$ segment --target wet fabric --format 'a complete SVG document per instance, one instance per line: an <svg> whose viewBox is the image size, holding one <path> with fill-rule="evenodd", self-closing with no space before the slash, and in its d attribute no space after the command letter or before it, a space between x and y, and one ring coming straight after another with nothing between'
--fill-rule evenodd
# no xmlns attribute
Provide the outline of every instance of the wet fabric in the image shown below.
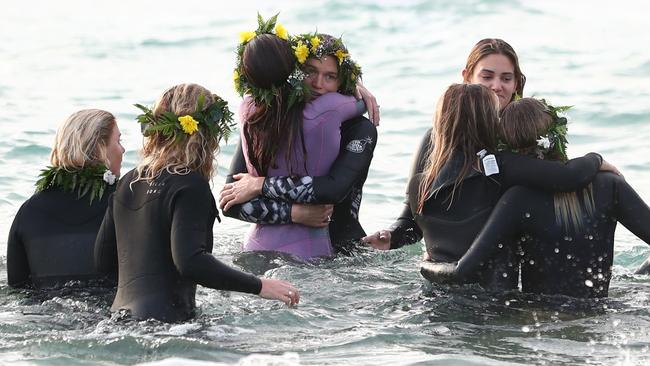
<svg viewBox="0 0 650 366"><path fill-rule="evenodd" d="M196 284L211 288L257 294L261 291L261 281L256 277L227 266L212 255L214 219L219 215L207 180L195 172L184 175L174 175L164 172L152 182L139 181L131 184L136 174L132 169L119 183L99 232L95 249L95 260L98 270L103 273L118 273L118 288L111 310L127 309L135 319L153 318L169 322L184 320L194 315Z"/></svg>

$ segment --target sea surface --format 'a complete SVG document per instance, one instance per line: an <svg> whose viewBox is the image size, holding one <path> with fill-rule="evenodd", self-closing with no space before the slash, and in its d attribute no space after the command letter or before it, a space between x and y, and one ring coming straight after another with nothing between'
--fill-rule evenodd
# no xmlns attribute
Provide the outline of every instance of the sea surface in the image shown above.
<svg viewBox="0 0 650 366"><path fill-rule="evenodd" d="M125 321L107 311L113 295L96 289L33 293L11 290L6 284L6 237L17 209L32 194L38 171L47 165L56 127L73 111L89 107L109 110L117 116L126 149L123 173L134 167L142 140L133 103L151 104L166 87L183 82L196 82L223 96L235 111L240 99L233 90L232 75L239 32L256 29L256 11L268 17L280 11L280 22L291 32L317 31L343 36L353 57L363 66L365 85L377 96L382 110L379 140L364 193L360 219L368 232L387 227L398 214L412 154L431 121L436 100L448 84L461 81L460 74L471 46L484 37L505 38L518 52L527 81L525 95L543 97L556 104L570 105L570 156L596 151L618 167L643 198L650 201L650 37L647 27L648 2L641 0L601 1L434 0L264 1L22 1L0 0L0 364L23 365L157 364L236 365L499 365L534 364L559 365L650 365L650 277L632 274L650 253L648 246L619 225L610 297L602 300L579 300L563 297L489 293L477 287L440 287L427 284L416 270L422 254L422 243L391 252L366 251L316 264L278 263L264 275L291 281L303 292L300 306L293 308L248 295L198 288L199 317L182 324ZM236 258L247 225L228 218L215 226L215 256L231 265ZM218 174L212 182L215 195L221 189L237 137L221 148Z"/></svg>

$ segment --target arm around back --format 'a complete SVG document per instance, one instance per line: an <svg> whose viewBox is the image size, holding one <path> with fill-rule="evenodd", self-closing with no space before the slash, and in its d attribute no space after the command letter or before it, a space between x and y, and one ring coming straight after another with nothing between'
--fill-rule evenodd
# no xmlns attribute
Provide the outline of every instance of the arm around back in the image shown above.
<svg viewBox="0 0 650 366"><path fill-rule="evenodd" d="M499 175L504 188L519 185L542 190L556 192L561 191L565 192L572 191L585 187L594 179L602 164L602 157L595 153L590 153L582 157L569 160L565 163L558 161L543 160L528 156L509 152L498 153L498 160L501 166Z"/></svg>

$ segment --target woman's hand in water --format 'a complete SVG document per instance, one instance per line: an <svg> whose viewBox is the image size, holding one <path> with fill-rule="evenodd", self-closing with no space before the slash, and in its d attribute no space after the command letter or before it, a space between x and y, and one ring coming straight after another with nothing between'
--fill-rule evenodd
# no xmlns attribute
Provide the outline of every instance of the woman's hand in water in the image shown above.
<svg viewBox="0 0 650 366"><path fill-rule="evenodd" d="M262 288L259 294L259 296L266 299L279 300L290 306L295 305L299 303L300 295L299 291L291 284L285 281L275 279L261 278L262 284Z"/></svg>
<svg viewBox="0 0 650 366"><path fill-rule="evenodd" d="M603 159L600 167L600 171L607 171L612 172L620 176L623 176L620 172L615 166Z"/></svg>
<svg viewBox="0 0 650 366"><path fill-rule="evenodd" d="M370 120L375 126L379 126L380 116L379 106L375 97L365 88L361 82L358 82L355 93L356 98L364 101L368 114Z"/></svg>
<svg viewBox="0 0 650 366"><path fill-rule="evenodd" d="M264 182L264 177L254 177L247 173L241 173L233 176L236 181L234 182L225 184L220 193L219 205L222 210L226 211L234 205L246 202L260 195L262 191L262 187Z"/></svg>
<svg viewBox="0 0 650 366"><path fill-rule="evenodd" d="M304 204L297 204L293 203L291 210L291 218L292 222L312 227L320 228L328 226L333 212L333 205L329 204L320 205Z"/></svg>
<svg viewBox="0 0 650 366"><path fill-rule="evenodd" d="M374 248L378 250L389 250L390 246L391 232L387 230L382 230L367 236L361 239L361 240Z"/></svg>

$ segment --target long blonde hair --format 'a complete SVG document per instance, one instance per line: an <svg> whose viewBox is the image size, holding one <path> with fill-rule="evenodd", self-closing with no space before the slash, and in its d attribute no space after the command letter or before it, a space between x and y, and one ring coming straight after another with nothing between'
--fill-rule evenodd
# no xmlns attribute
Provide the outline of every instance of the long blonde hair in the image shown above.
<svg viewBox="0 0 650 366"><path fill-rule="evenodd" d="M142 160L136 168L137 174L131 185L140 180L149 181L153 180L165 170L171 174L186 175L193 171L198 173L208 180L213 176L213 162L219 147L220 136L208 133L204 129L200 128L192 134L179 139L167 136L160 132L152 132L145 140L142 150ZM215 101L210 91L198 84L181 84L172 87L165 91L155 104L153 110L154 116L158 116L165 112L171 112L178 116L193 114L196 110L198 100L201 95L205 97L204 110L210 107Z"/></svg>
<svg viewBox="0 0 650 366"><path fill-rule="evenodd" d="M453 153L463 154L463 166L454 183L449 202L449 208L453 202L455 192L460 186L463 180L472 168L479 168L476 153L483 149L493 150L496 146L497 140L498 110L496 96L486 87L479 84L452 84L445 92L438 102L434 120L434 124L431 140L432 149L423 172L424 176L420 183L418 194L418 203L417 212L421 214L425 201L437 193L432 187L434 181L443 167L450 159Z"/></svg>
<svg viewBox="0 0 650 366"><path fill-rule="evenodd" d="M67 170L78 170L90 165L104 164L108 168L110 164L107 154L107 148L111 134L116 126L116 120L113 114L104 110L94 109L85 109L76 112L69 116L58 129L55 138L55 142L50 157L51 164L56 167L61 167Z"/></svg>
<svg viewBox="0 0 650 366"><path fill-rule="evenodd" d="M545 111L546 107L542 102L533 98L523 98L507 105L502 112L500 127L500 133L505 143L512 149L517 149L520 153L537 155L537 138L546 133L553 122L551 115ZM589 185L579 192L559 192L554 194L554 208L556 223L564 227L566 232L572 227L576 233L583 228L583 216L585 212L590 218L594 214L593 185ZM560 160L561 156L545 155L544 159L555 160ZM583 200L578 199L580 194Z"/></svg>

